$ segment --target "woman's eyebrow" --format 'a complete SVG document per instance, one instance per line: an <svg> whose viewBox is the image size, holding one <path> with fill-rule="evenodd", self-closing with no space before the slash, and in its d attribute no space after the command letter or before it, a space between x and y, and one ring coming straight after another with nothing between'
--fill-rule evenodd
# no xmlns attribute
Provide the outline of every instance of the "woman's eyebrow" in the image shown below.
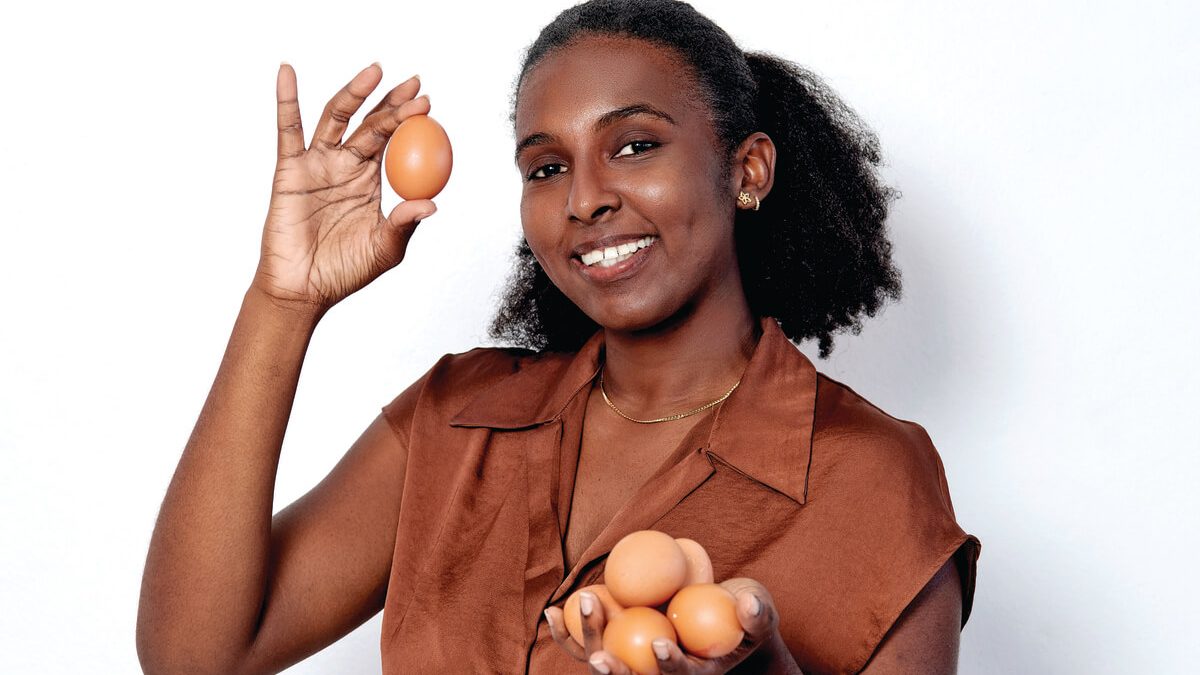
<svg viewBox="0 0 1200 675"><path fill-rule="evenodd" d="M661 119L673 125L678 125L673 117L664 111L647 103L636 103L612 110L599 117L593 125L593 131L598 133L608 126L620 120L639 115L645 115ZM557 142L557 138L551 134L541 132L537 132L527 136L518 143L514 155L514 163L518 160L522 151L531 146L550 144Z"/></svg>

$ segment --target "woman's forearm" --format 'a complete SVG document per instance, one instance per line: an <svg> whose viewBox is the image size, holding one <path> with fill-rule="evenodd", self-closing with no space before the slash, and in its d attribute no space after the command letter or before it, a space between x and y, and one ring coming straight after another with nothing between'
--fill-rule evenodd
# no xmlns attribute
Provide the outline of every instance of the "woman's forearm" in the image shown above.
<svg viewBox="0 0 1200 675"><path fill-rule="evenodd" d="M152 535L144 573L137 624L137 648L145 672L220 672L235 664L253 641L263 600L269 559L273 495L280 452L306 350L322 312L281 304L251 286L246 294L214 382L168 488Z"/></svg>

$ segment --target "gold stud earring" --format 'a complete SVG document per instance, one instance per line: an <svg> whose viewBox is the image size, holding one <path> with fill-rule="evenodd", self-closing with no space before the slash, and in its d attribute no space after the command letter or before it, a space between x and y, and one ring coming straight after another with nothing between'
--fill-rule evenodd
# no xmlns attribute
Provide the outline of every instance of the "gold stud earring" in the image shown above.
<svg viewBox="0 0 1200 675"><path fill-rule="evenodd" d="M738 197L738 202L744 206L750 204L751 195L744 191L740 191ZM754 202L754 206L752 210L759 211L760 201L757 195L753 195Z"/></svg>

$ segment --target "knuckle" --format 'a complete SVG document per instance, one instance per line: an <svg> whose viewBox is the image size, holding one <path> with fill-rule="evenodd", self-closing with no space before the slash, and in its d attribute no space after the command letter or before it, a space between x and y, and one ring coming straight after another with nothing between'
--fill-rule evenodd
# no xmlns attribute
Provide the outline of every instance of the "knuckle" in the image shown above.
<svg viewBox="0 0 1200 675"><path fill-rule="evenodd" d="M352 114L341 108L335 105L331 107L328 113L329 117L340 124L347 124L351 118Z"/></svg>

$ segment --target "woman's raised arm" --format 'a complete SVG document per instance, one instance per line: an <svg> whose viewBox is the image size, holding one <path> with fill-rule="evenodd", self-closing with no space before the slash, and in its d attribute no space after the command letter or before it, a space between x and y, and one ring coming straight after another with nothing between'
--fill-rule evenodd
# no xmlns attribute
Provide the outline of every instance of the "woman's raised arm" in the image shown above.
<svg viewBox="0 0 1200 675"><path fill-rule="evenodd" d="M273 673L325 647L382 608L400 499L405 453L398 435L377 417L326 479L272 520L273 493L280 452L306 350L314 329L329 308L400 262L417 223L436 209L430 200L404 201L385 218L380 209L381 160L388 137L406 116L429 112L428 97L413 99L420 84L414 77L390 91L343 144L342 137L350 118L381 80L381 70L374 65L360 72L327 105L309 147L305 150L293 69L285 64L278 73L278 158L258 268L246 293L216 378L168 488L153 532L144 573L137 625L137 651L146 673Z"/></svg>

